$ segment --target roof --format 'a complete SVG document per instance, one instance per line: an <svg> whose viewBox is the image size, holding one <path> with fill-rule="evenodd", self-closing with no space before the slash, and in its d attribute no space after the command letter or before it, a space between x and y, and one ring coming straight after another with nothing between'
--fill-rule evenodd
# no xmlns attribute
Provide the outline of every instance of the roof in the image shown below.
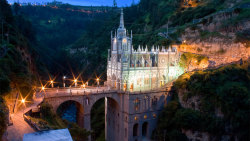
<svg viewBox="0 0 250 141"><path fill-rule="evenodd" d="M57 130L51 130L38 132L26 134L24 134L23 139L23 141L73 141L70 133L68 129L61 129Z"/></svg>

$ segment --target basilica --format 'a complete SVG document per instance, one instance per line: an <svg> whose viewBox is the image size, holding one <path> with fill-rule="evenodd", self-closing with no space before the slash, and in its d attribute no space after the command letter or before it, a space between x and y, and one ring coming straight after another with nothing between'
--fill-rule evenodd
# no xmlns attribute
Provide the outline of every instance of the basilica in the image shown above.
<svg viewBox="0 0 250 141"><path fill-rule="evenodd" d="M150 50L147 46L145 47L139 46L136 51L133 46L133 35L131 30L130 36L124 25L124 17L123 10L121 10L120 23L119 28L115 32L111 32L111 49L108 50L107 77L107 84L110 88L118 90L127 91L144 91L153 90L161 87L179 76L183 72L178 68L178 63L180 58L180 54L176 48L169 47L167 50L166 47L152 46Z"/></svg>

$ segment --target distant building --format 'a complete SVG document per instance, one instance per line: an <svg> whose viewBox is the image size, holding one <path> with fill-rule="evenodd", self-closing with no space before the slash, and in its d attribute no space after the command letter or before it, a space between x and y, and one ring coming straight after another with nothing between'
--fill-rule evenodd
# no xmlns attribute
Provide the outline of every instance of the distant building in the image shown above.
<svg viewBox="0 0 250 141"><path fill-rule="evenodd" d="M158 88L164 85L170 81L178 77L182 72L178 66L180 55L176 48L171 48L167 49L163 47L162 48L153 46L150 51L147 46L145 48L140 46L135 50L132 45L133 38L132 31L129 37L128 32L124 26L124 21L123 10L121 10L120 25L116 32L115 30L115 34L113 37L113 32L111 32L111 49L109 49L107 72L107 85L114 89L128 91L142 91L154 89Z"/></svg>

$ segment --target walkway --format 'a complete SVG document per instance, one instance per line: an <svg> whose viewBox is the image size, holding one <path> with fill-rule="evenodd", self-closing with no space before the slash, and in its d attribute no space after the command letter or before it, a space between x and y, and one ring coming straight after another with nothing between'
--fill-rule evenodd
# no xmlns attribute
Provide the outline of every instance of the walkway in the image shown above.
<svg viewBox="0 0 250 141"><path fill-rule="evenodd" d="M23 139L23 135L28 133L32 133L36 131L32 128L30 126L26 121L24 121L23 115L23 111L18 111L18 112L14 114L10 117L12 117L13 124L12 126L8 126L6 134L7 134L7 140L10 141L22 141ZM27 107L24 111L24 112L28 111L33 108L34 108L44 99L40 98L39 98L34 101L34 104L29 107Z"/></svg>

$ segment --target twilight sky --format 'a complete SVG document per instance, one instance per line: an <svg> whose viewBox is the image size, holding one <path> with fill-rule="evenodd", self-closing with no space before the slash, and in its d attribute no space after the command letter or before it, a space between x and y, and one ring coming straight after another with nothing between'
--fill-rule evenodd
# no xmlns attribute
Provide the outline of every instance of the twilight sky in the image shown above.
<svg viewBox="0 0 250 141"><path fill-rule="evenodd" d="M74 5L91 6L89 5L96 6L108 6L106 5L112 6L113 4L113 0L56 0L58 1L65 2L63 3L68 3ZM119 7L120 6L130 6L133 0L116 0ZM22 3L26 3L30 2L32 3L36 2L40 3L45 2L50 2L54 0L19 0L19 2ZM8 0L9 3L17 2L18 0ZM140 1L138 0L134 0L136 3Z"/></svg>

